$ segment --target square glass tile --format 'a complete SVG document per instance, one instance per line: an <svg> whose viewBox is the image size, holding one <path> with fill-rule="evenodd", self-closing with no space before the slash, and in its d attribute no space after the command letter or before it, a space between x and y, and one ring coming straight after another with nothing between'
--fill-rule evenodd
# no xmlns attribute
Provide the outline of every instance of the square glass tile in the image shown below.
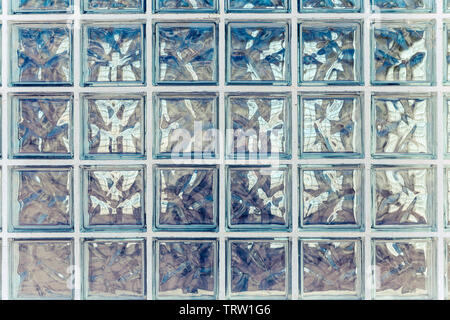
<svg viewBox="0 0 450 320"><path fill-rule="evenodd" d="M277 12L284 13L290 12L290 0L225 0L225 8L226 12L233 13L233 12L240 13L273 13Z"/></svg>
<svg viewBox="0 0 450 320"><path fill-rule="evenodd" d="M337 0L298 0L298 11L301 13L326 13L351 12L362 12L362 0L343 0L345 1Z"/></svg>
<svg viewBox="0 0 450 320"><path fill-rule="evenodd" d="M39 14L62 13L73 13L73 0L10 0L10 10L12 14Z"/></svg>
<svg viewBox="0 0 450 320"><path fill-rule="evenodd" d="M219 0L194 0L196 1L188 0L153 0L153 12L156 13L214 13L218 12Z"/></svg>
<svg viewBox="0 0 450 320"><path fill-rule="evenodd" d="M133 13L144 13L146 9L146 0L80 0L82 7L82 13L108 14Z"/></svg>

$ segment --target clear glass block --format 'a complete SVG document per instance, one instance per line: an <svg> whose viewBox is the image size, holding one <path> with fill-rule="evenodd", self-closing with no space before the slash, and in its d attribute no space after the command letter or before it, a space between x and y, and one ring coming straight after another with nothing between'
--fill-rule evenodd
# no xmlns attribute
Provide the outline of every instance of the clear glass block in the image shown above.
<svg viewBox="0 0 450 320"><path fill-rule="evenodd" d="M9 277L10 285L10 299L24 299L29 300L34 299L41 300L45 299L52 300L74 299L74 246L73 239L9 239L9 246L10 248L9 253L10 273Z"/></svg>
<svg viewBox="0 0 450 320"><path fill-rule="evenodd" d="M363 229L364 185L364 178L363 165L301 165L299 169L300 211L300 228L322 230L331 229L335 230L348 229Z"/></svg>
<svg viewBox="0 0 450 320"><path fill-rule="evenodd" d="M140 165L114 166L109 165L105 166L81 166L82 188L82 211L83 231L113 231L144 230L146 226L145 215L145 197L146 175L145 165Z"/></svg>
<svg viewBox="0 0 450 320"><path fill-rule="evenodd" d="M414 229L435 229L436 179L436 167L432 165L399 165L395 166L387 165L374 165L371 170L372 188L372 227L376 229L395 229L404 231Z"/></svg>
<svg viewBox="0 0 450 320"><path fill-rule="evenodd" d="M362 85L364 81L362 63L362 53L363 43L362 30L363 20L344 20L337 22L334 20L302 20L299 24L298 32L299 36L299 85Z"/></svg>
<svg viewBox="0 0 450 320"><path fill-rule="evenodd" d="M445 265L444 270L446 283L445 281L445 291L444 296L445 294L445 299L449 300L450 298L450 239L449 238L445 239L444 238L445 254Z"/></svg>
<svg viewBox="0 0 450 320"><path fill-rule="evenodd" d="M236 13L276 13L274 12L286 13L290 12L290 0L225 0L225 11L231 13L235 12Z"/></svg>
<svg viewBox="0 0 450 320"><path fill-rule="evenodd" d="M86 22L82 24L82 38L81 61L82 68L81 83L82 86L142 86L146 84L145 75L145 30L146 26L144 22L136 21L108 22Z"/></svg>
<svg viewBox="0 0 450 320"><path fill-rule="evenodd" d="M73 95L70 93L56 93L52 94L36 93L24 93L10 95L10 132L11 136L9 149L11 158L73 158Z"/></svg>
<svg viewBox="0 0 450 320"><path fill-rule="evenodd" d="M347 0L343 1L339 0L330 0L326 1L322 0L298 0L298 8L300 13L330 13L359 12L363 11L363 0Z"/></svg>
<svg viewBox="0 0 450 320"><path fill-rule="evenodd" d="M135 94L112 94L102 93L98 94L81 94L82 120L82 138L81 159L146 159L146 152L145 134L146 128L146 99L145 94L133 93Z"/></svg>
<svg viewBox="0 0 450 320"><path fill-rule="evenodd" d="M448 159L449 157L450 159L450 94L443 93L443 115L444 119L443 123L444 125L443 131L444 129L443 135L444 153L444 157Z"/></svg>
<svg viewBox="0 0 450 320"><path fill-rule="evenodd" d="M448 20L444 20L444 29L443 34L444 42L443 47L444 45L444 52L445 56L444 60L444 64L443 79L444 85L449 85L450 83L450 33L449 24L450 26L450 21Z"/></svg>
<svg viewBox="0 0 450 320"><path fill-rule="evenodd" d="M363 98L361 93L305 93L299 94L299 145L301 158L362 158L364 155L363 140Z"/></svg>
<svg viewBox="0 0 450 320"><path fill-rule="evenodd" d="M319 239L301 239L299 243L300 285L300 297L303 299L355 299L362 298L364 294L363 285L364 281L362 241L360 238L321 238Z"/></svg>
<svg viewBox="0 0 450 320"><path fill-rule="evenodd" d="M153 284L154 298L159 299L217 299L218 293L218 270L219 248L217 239L178 239L174 238L168 239L157 238L153 243L154 270Z"/></svg>
<svg viewBox="0 0 450 320"><path fill-rule="evenodd" d="M434 85L435 79L434 65L435 29L435 25L434 20L381 20L371 22L371 81L372 85Z"/></svg>
<svg viewBox="0 0 450 320"><path fill-rule="evenodd" d="M82 13L110 14L116 14L127 13L125 14L134 13L145 13L146 9L146 0L80 0L82 8Z"/></svg>
<svg viewBox="0 0 450 320"><path fill-rule="evenodd" d="M156 13L214 13L218 12L218 0L201 0L197 1L183 0L153 0L153 12Z"/></svg>
<svg viewBox="0 0 450 320"><path fill-rule="evenodd" d="M251 239L229 238L226 241L226 293L228 298L233 299L289 299L291 296L291 253L290 243L287 238L265 238Z"/></svg>
<svg viewBox="0 0 450 320"><path fill-rule="evenodd" d="M433 299L435 296L435 278L436 274L435 255L435 240L431 238L416 239L412 238L386 239L377 238L372 241L372 261L374 268L373 274L372 295L375 299Z"/></svg>
<svg viewBox="0 0 450 320"><path fill-rule="evenodd" d="M68 22L36 23L21 23L12 23L9 30L11 47L10 52L11 57L10 64L10 86L69 86L73 85L73 24Z"/></svg>
<svg viewBox="0 0 450 320"><path fill-rule="evenodd" d="M227 166L226 171L226 214L227 228L231 231L289 231L291 227L291 171L289 166L285 165L277 166Z"/></svg>
<svg viewBox="0 0 450 320"><path fill-rule="evenodd" d="M141 238L131 239L126 238L104 239L92 239L88 238L82 240L82 295L84 299L117 299L121 300L126 299L145 299L147 294L146 267L146 244L145 239Z"/></svg>
<svg viewBox="0 0 450 320"><path fill-rule="evenodd" d="M45 0L10 0L10 10L11 14L40 14L63 13L73 13L73 0L51 0L53 1Z"/></svg>
<svg viewBox="0 0 450 320"><path fill-rule="evenodd" d="M428 13L435 12L435 0L370 0L371 4L371 8L372 12L377 13Z"/></svg>
<svg viewBox="0 0 450 320"><path fill-rule="evenodd" d="M153 225L155 230L182 231L216 231L218 227L219 207L219 189L218 180L219 170L218 166L185 166L157 165L153 167L154 187L154 221Z"/></svg>
<svg viewBox="0 0 450 320"><path fill-rule="evenodd" d="M446 13L450 12L450 1L448 0L443 0L443 12Z"/></svg>
<svg viewBox="0 0 450 320"><path fill-rule="evenodd" d="M446 229L450 228L450 167L448 166L444 166L444 175L443 179L444 179L443 183L444 199L444 212L445 216L444 223Z"/></svg>
<svg viewBox="0 0 450 320"><path fill-rule="evenodd" d="M73 167L69 166L10 166L9 183L9 232L30 232L34 231L49 232L53 231L58 232L65 232L73 230Z"/></svg>
<svg viewBox="0 0 450 320"><path fill-rule="evenodd" d="M153 94L153 120L155 133L153 136L153 154L154 158L193 158L197 159L206 158L216 158L219 149L218 142L218 113L219 97L217 93L159 93Z"/></svg>

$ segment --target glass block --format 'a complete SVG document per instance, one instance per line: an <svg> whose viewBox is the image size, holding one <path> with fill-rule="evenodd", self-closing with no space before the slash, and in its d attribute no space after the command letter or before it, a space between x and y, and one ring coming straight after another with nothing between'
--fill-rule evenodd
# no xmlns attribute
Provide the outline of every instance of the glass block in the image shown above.
<svg viewBox="0 0 450 320"><path fill-rule="evenodd" d="M419 165L399 165L395 166L381 165L374 165L371 173L372 185L372 227L378 229L390 229L407 230L419 228L435 228L435 213L436 173L435 166Z"/></svg>
<svg viewBox="0 0 450 320"><path fill-rule="evenodd" d="M299 244L300 256L299 254L300 274L300 296L304 299L355 299L362 298L364 293L363 288L364 277L363 264L362 242L361 239L344 238L321 238L319 239L301 239Z"/></svg>
<svg viewBox="0 0 450 320"><path fill-rule="evenodd" d="M450 158L450 95L445 93L443 95L443 114L444 120L443 122L444 126L443 131L444 129L443 135L444 153L444 157L446 158Z"/></svg>
<svg viewBox="0 0 450 320"><path fill-rule="evenodd" d="M298 0L298 7L300 13L330 13L359 12L363 11L362 6L362 0L347 0L343 1L339 0Z"/></svg>
<svg viewBox="0 0 450 320"><path fill-rule="evenodd" d="M146 1L144 0L81 0L82 10L83 13L113 14L128 13L144 13L146 9L145 7Z"/></svg>
<svg viewBox="0 0 450 320"><path fill-rule="evenodd" d="M73 13L73 0L17 0L10 0L10 12L13 14L39 14L62 13Z"/></svg>
<svg viewBox="0 0 450 320"><path fill-rule="evenodd" d="M155 130L153 145L153 154L155 158L193 158L197 159L206 158L215 158L219 149L218 142L218 93L154 93L153 100L154 117L153 121Z"/></svg>
<svg viewBox="0 0 450 320"><path fill-rule="evenodd" d="M82 273L83 299L145 299L147 294L146 281L146 244L144 238L128 239L82 239L82 254L83 258L82 267Z"/></svg>
<svg viewBox="0 0 450 320"><path fill-rule="evenodd" d="M363 85L363 79L362 56L363 40L361 30L363 22L360 20L344 20L339 22L328 20L302 20L299 25L299 85Z"/></svg>
<svg viewBox="0 0 450 320"><path fill-rule="evenodd" d="M10 261L10 299L24 299L28 300L35 299L41 300L45 299L56 300L74 298L74 245L72 239L10 239L9 245L10 245L9 257Z"/></svg>
<svg viewBox="0 0 450 320"><path fill-rule="evenodd" d="M208 230L213 231L217 230L218 224L218 201L219 191L218 180L219 170L218 166L175 166L159 165L154 167L154 203L155 207L154 212L154 227L156 230L183 231L204 231Z"/></svg>
<svg viewBox="0 0 450 320"><path fill-rule="evenodd" d="M226 242L226 281L227 297L231 299L289 299L291 294L291 260L290 243L288 239L284 238L270 238L246 239L228 238Z"/></svg>
<svg viewBox="0 0 450 320"><path fill-rule="evenodd" d="M445 284L445 299L449 300L450 298L450 239L446 238L444 243L445 249L445 265L444 270L446 283Z"/></svg>
<svg viewBox="0 0 450 320"><path fill-rule="evenodd" d="M218 294L218 249L218 241L214 239L156 239L154 242L154 276L153 281L154 297L157 299L216 299Z"/></svg>
<svg viewBox="0 0 450 320"><path fill-rule="evenodd" d="M69 93L46 94L34 93L26 93L24 94L14 94L10 96L10 133L12 138L10 140L10 158L73 158L73 95Z"/></svg>
<svg viewBox="0 0 450 320"><path fill-rule="evenodd" d="M186 0L153 0L153 12L156 13L214 13L218 12L218 0L198 0L194 1Z"/></svg>
<svg viewBox="0 0 450 320"><path fill-rule="evenodd" d="M449 29L450 21L446 20L444 20L444 24L443 25L444 29L443 34L444 42L443 47L444 45L444 52L445 56L444 61L444 68L443 74L444 74L443 78L444 85L449 85L450 83L450 31Z"/></svg>
<svg viewBox="0 0 450 320"><path fill-rule="evenodd" d="M146 171L144 165L129 165L127 166L81 166L82 178L83 231L104 231L144 230L146 225L145 220L145 199Z"/></svg>
<svg viewBox="0 0 450 320"><path fill-rule="evenodd" d="M46 232L55 231L61 232L73 230L73 168L70 166L12 166L10 169L9 184L10 188L9 201L9 232L34 231L42 231Z"/></svg>
<svg viewBox="0 0 450 320"><path fill-rule="evenodd" d="M372 53L371 72L371 83L374 85L434 85L435 77L434 66L435 26L434 20L397 20L395 21L387 20L381 21L373 21L371 24L371 49Z"/></svg>
<svg viewBox="0 0 450 320"><path fill-rule="evenodd" d="M448 0L443 0L443 12L446 13L450 12L450 1Z"/></svg>
<svg viewBox="0 0 450 320"><path fill-rule="evenodd" d="M140 86L145 85L145 23L139 21L107 22L98 22L84 23L82 26L82 38L81 61L82 67L81 86Z"/></svg>
<svg viewBox="0 0 450 320"><path fill-rule="evenodd" d="M376 299L432 299L435 295L435 241L431 238L416 239L410 238L402 238L398 239L376 239L372 240L372 262L375 268L373 273L374 277L373 290L372 296Z"/></svg>
<svg viewBox="0 0 450 320"><path fill-rule="evenodd" d="M364 203L363 199L364 175L362 165L301 165L299 171L300 175L299 179L300 199L300 228L324 230L330 228L337 230L340 229L360 229L364 226L362 216Z"/></svg>
<svg viewBox="0 0 450 320"><path fill-rule="evenodd" d="M87 94L81 95L82 113L82 136L83 138L81 158L85 159L146 159L146 154L145 134L146 128L146 117L145 112L146 106L146 101L145 94L103 94Z"/></svg>
<svg viewBox="0 0 450 320"><path fill-rule="evenodd" d="M435 94L397 93L376 93L372 95L372 157L377 158L435 158L436 155L435 150L436 143L434 134L436 126L434 119L435 111Z"/></svg>
<svg viewBox="0 0 450 320"><path fill-rule="evenodd" d="M429 13L434 12L435 0L381 0L370 0L371 4L372 12L381 13L387 13L391 12L396 13Z"/></svg>
<svg viewBox="0 0 450 320"><path fill-rule="evenodd" d="M233 12L240 13L238 12L247 13L273 13L277 12L284 13L290 12L290 0L225 0L225 11L233 13Z"/></svg>
<svg viewBox="0 0 450 320"><path fill-rule="evenodd" d="M279 21L262 21L254 22L234 21L226 23L226 84L231 85L290 85L291 80L290 61L290 25L288 21L281 20Z"/></svg>
<svg viewBox="0 0 450 320"><path fill-rule="evenodd" d="M72 38L73 28L73 24L65 22L58 23L12 23L9 30L11 47L10 79L10 86L69 86L73 85L73 55L72 50L73 42Z"/></svg>
<svg viewBox="0 0 450 320"><path fill-rule="evenodd" d="M227 166L226 187L226 196L227 228L231 231L249 230L258 231L271 231L282 230L286 231L290 230L291 224L291 177L290 167L285 165L277 166Z"/></svg>
<svg viewBox="0 0 450 320"><path fill-rule="evenodd" d="M444 198L444 211L445 217L444 224L446 229L450 228L450 167L445 165L444 170L443 184Z"/></svg>
<svg viewBox="0 0 450 320"><path fill-rule="evenodd" d="M363 98L361 93L301 93L299 97L299 145L301 158L336 158L340 157L351 158L361 158L364 156L363 139Z"/></svg>

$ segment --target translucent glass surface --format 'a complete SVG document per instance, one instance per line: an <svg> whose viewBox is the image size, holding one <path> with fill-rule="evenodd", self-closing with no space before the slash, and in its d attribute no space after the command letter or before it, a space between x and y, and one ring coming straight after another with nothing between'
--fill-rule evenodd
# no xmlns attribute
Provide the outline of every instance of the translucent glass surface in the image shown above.
<svg viewBox="0 0 450 320"><path fill-rule="evenodd" d="M196 13L209 12L213 13L218 11L218 4L219 0L194 0L196 1L188 0L153 0L153 11L156 13Z"/></svg>
<svg viewBox="0 0 450 320"><path fill-rule="evenodd" d="M145 0L80 0L82 4L82 9L84 13L116 14L121 13L145 13Z"/></svg>
<svg viewBox="0 0 450 320"><path fill-rule="evenodd" d="M73 13L73 0L10 0L10 9L11 13L16 14L39 14L62 13Z"/></svg>
<svg viewBox="0 0 450 320"><path fill-rule="evenodd" d="M389 13L387 12L402 13L421 13L434 12L435 0L371 0L372 12Z"/></svg>
<svg viewBox="0 0 450 320"><path fill-rule="evenodd" d="M337 0L298 0L298 7L300 13L310 13L308 12L320 13L324 12L327 13L350 12L360 12L362 9L361 0L343 0L345 1Z"/></svg>
<svg viewBox="0 0 450 320"><path fill-rule="evenodd" d="M225 0L225 7L227 12L260 13L288 12L290 11L290 0Z"/></svg>

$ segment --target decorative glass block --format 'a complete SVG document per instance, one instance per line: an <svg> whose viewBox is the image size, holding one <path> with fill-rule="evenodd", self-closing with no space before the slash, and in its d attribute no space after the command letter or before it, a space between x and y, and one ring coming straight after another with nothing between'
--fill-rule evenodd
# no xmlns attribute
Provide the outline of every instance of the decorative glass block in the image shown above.
<svg viewBox="0 0 450 320"><path fill-rule="evenodd" d="M153 79L154 85L217 85L218 81L218 24L213 21L192 22L182 21L176 22L156 22L153 26Z"/></svg>
<svg viewBox="0 0 450 320"><path fill-rule="evenodd" d="M226 255L226 281L227 297L233 299L289 299L291 294L291 260L290 243L288 239L280 238L239 239L229 238L226 243L227 250Z"/></svg>
<svg viewBox="0 0 450 320"><path fill-rule="evenodd" d="M83 13L113 14L128 13L144 13L146 8L145 7L146 0L81 0L82 10Z"/></svg>
<svg viewBox="0 0 450 320"><path fill-rule="evenodd" d="M337 0L326 0L328 1L320 0L298 0L298 7L300 13L328 13L361 12L362 10L362 0L343 0L345 1Z"/></svg>
<svg viewBox="0 0 450 320"><path fill-rule="evenodd" d="M300 296L304 299L355 299L363 297L363 282L364 278L363 265L362 243L361 239L341 238L301 239L299 243L300 273Z"/></svg>
<svg viewBox="0 0 450 320"><path fill-rule="evenodd" d="M155 158L215 158L219 149L218 142L218 93L155 93L153 97L154 117L153 122L155 131L153 145L153 154Z"/></svg>
<svg viewBox="0 0 450 320"><path fill-rule="evenodd" d="M371 81L373 85L434 85L435 77L434 66L435 28L434 20L397 20L395 21L387 20L375 21L371 23L371 48L372 52L371 75Z"/></svg>
<svg viewBox="0 0 450 320"><path fill-rule="evenodd" d="M375 268L373 273L374 277L373 290L372 296L376 299L432 299L435 295L435 241L431 238L416 239L410 238L402 238L398 239L376 239L372 240L372 262Z"/></svg>
<svg viewBox="0 0 450 320"><path fill-rule="evenodd" d="M48 94L32 93L26 94L15 94L10 97L10 130L11 134L10 145L10 157L15 158L73 158L73 96L69 93Z"/></svg>
<svg viewBox="0 0 450 320"><path fill-rule="evenodd" d="M372 12L381 13L387 13L392 12L397 13L427 13L434 12L434 4L435 0L371 0Z"/></svg>
<svg viewBox="0 0 450 320"><path fill-rule="evenodd" d="M81 96L82 108L82 134L83 140L81 158L86 159L146 159L145 133L146 123L145 110L146 100L144 94L86 94Z"/></svg>
<svg viewBox="0 0 450 320"><path fill-rule="evenodd" d="M299 170L300 174L299 180L300 198L300 228L324 230L328 228L339 229L361 229L363 222L362 216L364 203L363 198L363 165L301 165Z"/></svg>
<svg viewBox="0 0 450 320"><path fill-rule="evenodd" d="M12 23L9 30L11 47L10 52L11 57L10 64L10 86L61 86L65 85L69 86L73 85L73 65L72 42L73 24L65 22L56 23L24 23Z"/></svg>
<svg viewBox="0 0 450 320"><path fill-rule="evenodd" d="M225 0L225 11L230 13L237 12L248 13L273 13L277 12L284 13L290 12L290 0Z"/></svg>
<svg viewBox="0 0 450 320"><path fill-rule="evenodd" d="M10 299L36 299L40 300L47 299L53 300L60 299L74 299L74 245L72 239L10 239L9 245L10 247L9 255L10 263Z"/></svg>
<svg viewBox="0 0 450 320"><path fill-rule="evenodd" d="M218 12L218 0L198 0L194 1L186 0L153 0L153 12L156 13L214 13Z"/></svg>
<svg viewBox="0 0 450 320"><path fill-rule="evenodd" d="M146 246L145 239L137 238L139 239L82 239L82 250L83 260L82 264L83 294L83 299L145 299L147 294L146 281Z"/></svg>
<svg viewBox="0 0 450 320"><path fill-rule="evenodd" d="M145 23L137 21L107 22L88 22L82 25L82 40L81 61L82 67L81 86L140 86L145 85Z"/></svg>
<svg viewBox="0 0 450 320"><path fill-rule="evenodd" d="M17 0L10 0L10 10L12 14L40 14L63 13L73 13L73 0Z"/></svg>
<svg viewBox="0 0 450 320"><path fill-rule="evenodd" d="M400 165L394 166L380 165L376 165L372 167L371 177L372 181L372 227L378 229L392 229L405 230L417 228L435 228L435 216L436 170L435 166L419 165Z"/></svg>
<svg viewBox="0 0 450 320"><path fill-rule="evenodd" d="M226 196L227 228L232 231L235 230L258 230L263 231L282 230L286 231L290 230L291 224L291 186L290 167L285 165L278 166L227 166Z"/></svg>
<svg viewBox="0 0 450 320"><path fill-rule="evenodd" d="M334 20L302 20L299 25L299 85L363 85L362 53L363 43L361 30L363 22L360 20L345 20L337 22Z"/></svg>
<svg viewBox="0 0 450 320"><path fill-rule="evenodd" d="M218 241L214 239L175 239L158 239L154 241L154 273L153 283L154 297L157 299L216 299L218 294Z"/></svg>
<svg viewBox="0 0 450 320"><path fill-rule="evenodd" d="M100 231L107 230L112 231L129 230L136 229L141 230L145 229L145 197L146 173L144 165L130 165L126 166L81 166L82 174L82 181L83 225L84 231L89 231L94 230Z"/></svg>
<svg viewBox="0 0 450 320"><path fill-rule="evenodd" d="M217 230L218 224L218 198L219 194L218 177L219 171L217 166L170 166L160 165L154 167L154 203L155 207L154 214L154 227L156 230L187 231Z"/></svg>
<svg viewBox="0 0 450 320"><path fill-rule="evenodd" d="M436 125L434 121L435 109L435 94L397 93L374 93L372 97L372 157L377 158L432 158L436 157L435 150L436 143L434 134Z"/></svg>
<svg viewBox="0 0 450 320"><path fill-rule="evenodd" d="M362 95L358 93L301 93L299 97L299 136L300 158L335 158L339 157L352 158L362 158L364 153L363 144L363 104Z"/></svg>
<svg viewBox="0 0 450 320"><path fill-rule="evenodd" d="M56 231L61 232L73 230L73 168L70 166L10 166L9 187L9 210L10 214L9 229L10 232L33 231L46 231L44 232Z"/></svg>

